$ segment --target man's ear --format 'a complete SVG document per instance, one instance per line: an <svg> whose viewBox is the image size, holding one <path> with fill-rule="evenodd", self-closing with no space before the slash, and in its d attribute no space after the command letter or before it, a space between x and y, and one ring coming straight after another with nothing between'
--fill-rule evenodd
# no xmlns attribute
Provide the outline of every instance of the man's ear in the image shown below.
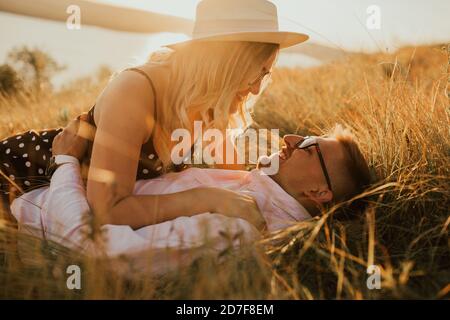
<svg viewBox="0 0 450 320"><path fill-rule="evenodd" d="M333 197L333 193L327 187L323 189L306 191L304 192L307 197L313 201L320 204L325 203L331 201Z"/></svg>

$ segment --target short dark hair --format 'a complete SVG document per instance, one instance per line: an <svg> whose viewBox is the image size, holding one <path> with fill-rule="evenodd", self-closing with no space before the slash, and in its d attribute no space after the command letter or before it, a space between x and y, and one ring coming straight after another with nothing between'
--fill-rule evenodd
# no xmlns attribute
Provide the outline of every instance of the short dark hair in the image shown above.
<svg viewBox="0 0 450 320"><path fill-rule="evenodd" d="M336 188L336 192L334 194L333 204L345 202L362 193L372 184L372 179L369 167L367 162L358 145L356 137L351 132L348 128L345 128L341 125L337 124L328 134L328 136L337 140L343 148L344 154L343 164L344 166L344 172L347 176L349 180L349 184L344 188ZM352 217L366 209L367 202L361 199L348 204L344 210L346 212L345 216Z"/></svg>

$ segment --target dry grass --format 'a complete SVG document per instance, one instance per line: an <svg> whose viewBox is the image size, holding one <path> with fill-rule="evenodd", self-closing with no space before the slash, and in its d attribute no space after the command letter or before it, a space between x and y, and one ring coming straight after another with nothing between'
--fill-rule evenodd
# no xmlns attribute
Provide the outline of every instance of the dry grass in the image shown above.
<svg viewBox="0 0 450 320"><path fill-rule="evenodd" d="M88 258L49 242L19 234L5 223L0 226L0 298L77 298L86 299L109 298L211 298L302 299L446 298L450 297L450 241L449 237L450 177L450 107L447 87L450 80L449 53L440 46L416 48L404 48L395 54L355 55L344 61L308 70L278 69L274 75L274 82L255 108L254 118L263 128L280 128L280 133L321 134L337 122L353 128L379 182L363 196L370 202L370 207L357 221L339 222L330 211L319 219L298 224L290 229L267 238L256 248L245 252L231 253L224 263L219 265L207 257L198 261L191 267L158 279L144 274L130 279L116 274L113 261ZM107 80L104 76L93 80L85 79L71 85L68 89L39 99L26 97L0 100L0 135L4 136L23 130L64 125L67 120L90 107ZM83 290L67 291L65 268L71 264L80 264L83 271ZM382 272L382 290L368 290L366 267L371 264L379 265Z"/></svg>

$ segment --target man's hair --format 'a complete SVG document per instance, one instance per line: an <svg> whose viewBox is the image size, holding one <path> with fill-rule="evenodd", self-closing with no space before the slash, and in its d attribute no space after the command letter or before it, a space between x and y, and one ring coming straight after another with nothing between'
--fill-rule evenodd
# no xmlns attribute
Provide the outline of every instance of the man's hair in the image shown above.
<svg viewBox="0 0 450 320"><path fill-rule="evenodd" d="M333 186L334 204L350 200L357 195L363 193L370 185L372 181L370 171L366 160L359 148L357 141L355 137L348 128L344 128L343 126L338 124L328 133L329 137L334 138L339 142L343 149L344 153L343 165L344 167L342 171L341 186L336 186L335 191ZM354 217L363 211L366 207L366 201L362 200L354 201L344 208L345 213L344 216L348 218L350 217Z"/></svg>

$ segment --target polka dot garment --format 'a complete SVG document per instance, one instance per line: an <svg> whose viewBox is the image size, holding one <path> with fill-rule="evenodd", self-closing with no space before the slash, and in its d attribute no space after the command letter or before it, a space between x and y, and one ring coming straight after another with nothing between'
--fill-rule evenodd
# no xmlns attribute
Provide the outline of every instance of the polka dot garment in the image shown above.
<svg viewBox="0 0 450 320"><path fill-rule="evenodd" d="M51 156L51 148L53 139L63 128L44 130L40 131L32 130L9 137L0 141L0 169L3 173L0 178L0 191L7 194L9 193L12 181L25 191L48 184L49 178L45 176L45 171L49 160Z"/></svg>
<svg viewBox="0 0 450 320"><path fill-rule="evenodd" d="M49 184L50 178L45 175L46 168L52 153L51 148L53 139L58 133L62 131L62 127L56 129L42 130L40 131L32 130L14 135L6 138L0 141L0 199L4 212L8 213L10 203L16 196L20 196L20 189L26 192Z"/></svg>

